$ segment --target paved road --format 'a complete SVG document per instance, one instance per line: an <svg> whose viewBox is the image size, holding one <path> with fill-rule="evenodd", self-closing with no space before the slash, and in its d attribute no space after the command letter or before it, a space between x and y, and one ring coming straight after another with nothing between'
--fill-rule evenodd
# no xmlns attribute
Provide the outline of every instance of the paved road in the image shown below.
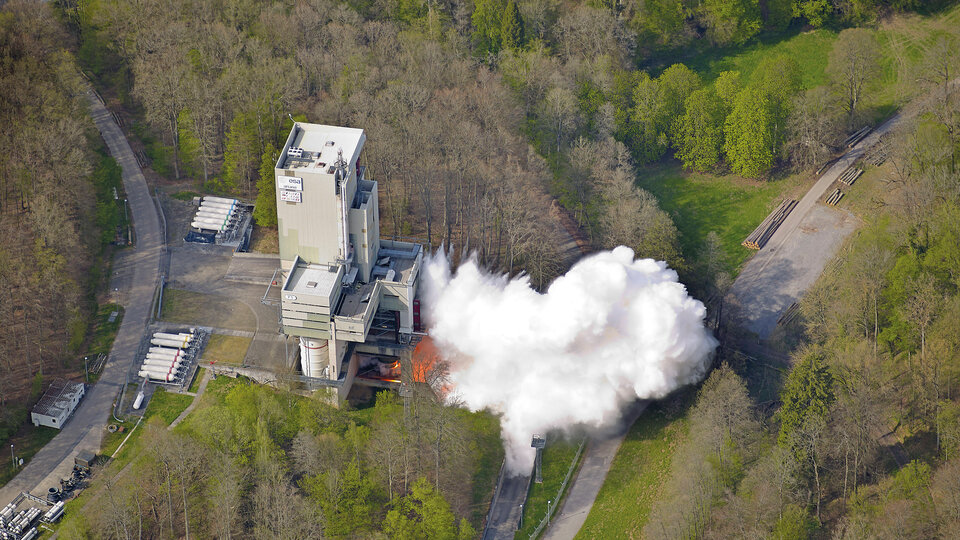
<svg viewBox="0 0 960 540"><path fill-rule="evenodd" d="M586 520L620 446L634 423L647 406L648 401L637 403L625 413L618 430L603 437L594 438L589 442L580 468L570 488L560 511L547 528L543 538L547 540L569 540L574 538Z"/></svg>
<svg viewBox="0 0 960 540"><path fill-rule="evenodd" d="M506 476L501 482L488 518L488 522L481 540L513 540L520 517L520 506L525 500L530 480L529 474L521 476Z"/></svg>
<svg viewBox="0 0 960 540"><path fill-rule="evenodd" d="M878 142L880 137L903 123L905 117L910 116L902 113L893 116L845 154L832 166L823 175L801 200L763 249L751 258L737 278L730 293L740 304L745 327L764 339L774 330L778 317L812 285L839 248L845 238L857 228L857 219L845 210L826 206L820 202L839 175L861 158L868 149Z"/></svg>
<svg viewBox="0 0 960 540"><path fill-rule="evenodd" d="M112 404L126 380L127 371L138 348L149 314L150 306L158 277L161 248L161 237L159 219L144 177L122 132L101 102L90 92L91 114L112 155L122 167L122 176L136 233L136 247L123 256L131 265L123 282L130 287L119 296L126 310L114 344L98 383L90 389L73 416L55 438L38 452L25 468L0 491L0 504L4 504L22 491L44 494L48 487L59 485L59 479L68 475L75 455L81 450L98 450L105 426L111 414Z"/></svg>

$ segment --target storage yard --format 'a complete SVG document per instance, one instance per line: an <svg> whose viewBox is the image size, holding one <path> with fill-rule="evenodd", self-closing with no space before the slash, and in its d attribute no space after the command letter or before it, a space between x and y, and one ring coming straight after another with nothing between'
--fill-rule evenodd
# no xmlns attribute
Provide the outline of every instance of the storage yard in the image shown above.
<svg viewBox="0 0 960 540"><path fill-rule="evenodd" d="M237 251L242 252L248 250L252 229L252 206L244 204L238 200L212 196L196 197L193 203L198 207L190 224L190 229L183 240L189 242L222 245L232 247Z"/></svg>

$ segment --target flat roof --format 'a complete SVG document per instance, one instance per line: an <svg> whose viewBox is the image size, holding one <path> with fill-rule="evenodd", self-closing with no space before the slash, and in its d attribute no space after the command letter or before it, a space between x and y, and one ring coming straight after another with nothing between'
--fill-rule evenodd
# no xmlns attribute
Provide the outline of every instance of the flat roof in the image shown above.
<svg viewBox="0 0 960 540"><path fill-rule="evenodd" d="M371 282L349 290L345 295L339 309L336 314L345 317L356 317L363 314L371 300L378 300L372 297L375 286L375 283Z"/></svg>
<svg viewBox="0 0 960 540"><path fill-rule="evenodd" d="M351 165L358 154L364 138L364 133L362 129L307 123L296 123L297 133L290 147L302 149L302 154L299 158L287 155L287 148L284 148L284 157L281 168L292 169L310 167L319 169L319 172L326 172L337 161L338 153L342 148L344 159Z"/></svg>
<svg viewBox="0 0 960 540"><path fill-rule="evenodd" d="M335 288L340 277L339 266L319 264L301 264L296 265L293 269L290 277L283 290L286 291L319 296L328 297Z"/></svg>
<svg viewBox="0 0 960 540"><path fill-rule="evenodd" d="M384 264L378 264L374 266L373 275L380 277L386 276L388 270L394 270L395 276L391 281L407 284L417 262L417 258L423 247L417 243L385 240L381 240L381 247L378 253L377 262L388 259Z"/></svg>
<svg viewBox="0 0 960 540"><path fill-rule="evenodd" d="M69 381L61 378L53 381L44 394L32 410L33 413L54 417L59 416L62 412L71 410L73 400L84 391L83 383Z"/></svg>

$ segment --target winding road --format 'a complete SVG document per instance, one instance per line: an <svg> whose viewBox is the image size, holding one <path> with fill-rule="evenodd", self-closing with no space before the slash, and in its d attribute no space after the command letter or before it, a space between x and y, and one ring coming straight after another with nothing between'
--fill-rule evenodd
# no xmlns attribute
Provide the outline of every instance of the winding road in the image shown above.
<svg viewBox="0 0 960 540"><path fill-rule="evenodd" d="M150 315L149 311L158 280L163 240L157 211L145 179L126 138L111 114L91 87L87 92L90 104L90 113L111 154L122 167L122 177L136 233L136 245L123 257L130 267L130 276L125 280L122 295L125 312L110 354L98 382L87 390L86 395L73 415L57 435L35 455L19 474L0 489L0 504L6 504L22 491L44 495L49 487L59 486L59 479L69 476L75 455L82 450L98 451L105 426L110 417L113 403L126 381L131 362L137 351Z"/></svg>

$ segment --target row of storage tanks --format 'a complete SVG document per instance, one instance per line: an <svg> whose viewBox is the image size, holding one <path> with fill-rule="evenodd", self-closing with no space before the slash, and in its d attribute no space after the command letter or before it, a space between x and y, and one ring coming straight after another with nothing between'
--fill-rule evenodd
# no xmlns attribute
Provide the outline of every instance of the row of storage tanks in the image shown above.
<svg viewBox="0 0 960 540"><path fill-rule="evenodd" d="M42 513L42 521L52 524L61 518L64 512L64 501L59 501L44 513L38 508L32 507L16 512L17 503L10 503L0 511L0 540L31 540L39 535L38 530L33 526Z"/></svg>
<svg viewBox="0 0 960 540"><path fill-rule="evenodd" d="M174 334L160 332L154 333L151 339L151 345L142 364L138 375L155 381L168 382L174 381L177 377L181 368L185 368L188 364L188 350L196 334L192 332Z"/></svg>
<svg viewBox="0 0 960 540"><path fill-rule="evenodd" d="M192 227L204 230L222 232L227 229L231 221L239 217L238 207L239 201L232 199L210 196L206 196L201 199L200 206L191 224Z"/></svg>
<svg viewBox="0 0 960 540"><path fill-rule="evenodd" d="M38 536L38 530L33 526L43 512L39 508L33 507L16 512L17 503L10 503L0 511L0 540L31 540ZM63 514L63 503L61 502L44 515L44 520L50 522L55 521Z"/></svg>

